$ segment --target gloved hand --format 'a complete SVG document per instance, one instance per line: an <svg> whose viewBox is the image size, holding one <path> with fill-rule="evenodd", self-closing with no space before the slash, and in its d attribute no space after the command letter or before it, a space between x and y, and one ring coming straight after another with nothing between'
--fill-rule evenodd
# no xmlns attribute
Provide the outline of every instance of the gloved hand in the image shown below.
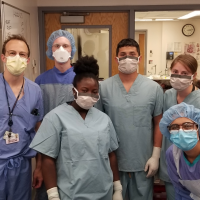
<svg viewBox="0 0 200 200"><path fill-rule="evenodd" d="M54 187L48 190L47 191L48 196L48 200L60 200L57 187Z"/></svg>
<svg viewBox="0 0 200 200"><path fill-rule="evenodd" d="M114 188L113 200L123 200L122 193L122 186L120 181L119 180L114 182L113 183L113 190Z"/></svg>
<svg viewBox="0 0 200 200"><path fill-rule="evenodd" d="M160 147L154 147L153 150L152 156L147 162L145 166L144 172L145 170L145 173L148 169L148 173L146 177L148 178L153 176L155 175L157 171L159 166L160 150L161 150Z"/></svg>

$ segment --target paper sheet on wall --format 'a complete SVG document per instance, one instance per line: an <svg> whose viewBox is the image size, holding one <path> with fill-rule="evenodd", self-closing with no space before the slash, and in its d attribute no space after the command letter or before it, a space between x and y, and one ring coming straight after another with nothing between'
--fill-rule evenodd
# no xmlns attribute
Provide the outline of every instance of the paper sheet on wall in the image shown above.
<svg viewBox="0 0 200 200"><path fill-rule="evenodd" d="M189 43L185 43L184 48L184 52L185 54L189 54L196 58L197 62L200 63L200 43L198 42L191 42Z"/></svg>
<svg viewBox="0 0 200 200"><path fill-rule="evenodd" d="M174 43L172 42L168 42L167 45L167 50L168 52L173 51L174 51Z"/></svg>
<svg viewBox="0 0 200 200"><path fill-rule="evenodd" d="M30 14L27 12L13 6L4 2L3 4L2 2L2 12L1 16L2 20L3 41L9 36L13 34L19 34L25 37L25 38L30 47L31 43L30 36L31 35L30 24Z"/></svg>
<svg viewBox="0 0 200 200"><path fill-rule="evenodd" d="M23 36L26 40L31 50L31 36L30 17L30 13L29 13L7 3L2 1L1 13L2 31L2 41L4 41L6 40L8 36L15 34L19 34ZM25 71L25 76L32 80L32 77L34 72L32 67L28 67L32 64L30 63Z"/></svg>
<svg viewBox="0 0 200 200"><path fill-rule="evenodd" d="M200 79L200 69L199 71L200 67L200 42L191 42L189 43L185 43L184 48L184 53L192 55L195 59L196 58L198 65L198 69L197 78Z"/></svg>
<svg viewBox="0 0 200 200"><path fill-rule="evenodd" d="M174 42L174 52L182 52L182 46L181 42Z"/></svg>

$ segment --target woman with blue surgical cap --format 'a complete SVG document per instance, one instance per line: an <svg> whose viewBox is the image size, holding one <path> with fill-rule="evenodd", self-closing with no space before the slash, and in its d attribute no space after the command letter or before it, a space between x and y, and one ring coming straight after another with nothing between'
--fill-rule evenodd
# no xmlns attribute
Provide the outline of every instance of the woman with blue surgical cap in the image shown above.
<svg viewBox="0 0 200 200"><path fill-rule="evenodd" d="M43 120L41 127L38 131L30 147L42 153L42 170L49 200L112 200L122 200L122 187L120 183L116 156L114 151L118 148L118 141L115 130L111 121L107 115L92 106L99 100L99 85L98 81L99 67L95 58L86 56L79 59L74 66L74 71L76 75L73 82L73 87L74 100L70 105L65 103L57 107L47 114Z"/></svg>
<svg viewBox="0 0 200 200"><path fill-rule="evenodd" d="M192 105L200 109L200 90L194 86L195 79L197 75L197 70L198 64L196 60L193 56L185 54L184 55L180 55L174 59L174 60L171 65L171 75L170 82L173 88L169 90L166 91L164 95L164 103L163 112L169 109L169 108L182 102L184 102L190 105ZM171 182L167 172L166 160L165 153L166 155L166 150L173 144L163 136L162 143L159 173L159 178L164 181L168 200L174 200L175 198L175 193L174 188Z"/></svg>
<svg viewBox="0 0 200 200"><path fill-rule="evenodd" d="M177 105L173 106L164 113L159 125L161 131L164 136L174 144L169 147L166 153L167 168L170 179L175 189L175 200L200 200L200 143L199 139L200 113L200 109L195 108L193 105L189 105L183 102Z"/></svg>

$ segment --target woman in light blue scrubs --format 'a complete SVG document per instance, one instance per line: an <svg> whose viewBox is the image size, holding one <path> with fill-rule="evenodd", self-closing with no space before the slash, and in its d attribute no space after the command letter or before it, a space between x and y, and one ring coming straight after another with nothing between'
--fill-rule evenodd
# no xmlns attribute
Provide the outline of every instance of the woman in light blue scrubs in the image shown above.
<svg viewBox="0 0 200 200"><path fill-rule="evenodd" d="M76 75L73 82L74 88L73 87L74 100L70 105L66 103L59 106L46 115L30 147L43 154L42 168L45 184L49 199L58 200L67 200L71 199L76 200L122 200L122 187L119 178L117 160L114 152L118 147L118 140L112 123L110 119L107 115L92 106L99 100L99 85L98 81L99 67L96 60L92 57L85 56L79 59L74 66L74 71ZM114 196L113 193L113 185L114 187Z"/></svg>
<svg viewBox="0 0 200 200"><path fill-rule="evenodd" d="M197 75L197 70L198 64L196 60L193 56L185 54L184 55L180 55L174 59L174 60L171 65L171 74L170 81L173 88L169 90L166 91L164 95L164 102L163 113L171 107L182 102L184 102L195 107L200 109L200 90L194 86L195 79ZM175 193L174 188L171 182L167 172L166 159L166 153L167 149L173 144L165 137L163 137L162 144L160 163L159 175L160 179L164 181L167 194L167 199L170 200L174 200L175 198Z"/></svg>

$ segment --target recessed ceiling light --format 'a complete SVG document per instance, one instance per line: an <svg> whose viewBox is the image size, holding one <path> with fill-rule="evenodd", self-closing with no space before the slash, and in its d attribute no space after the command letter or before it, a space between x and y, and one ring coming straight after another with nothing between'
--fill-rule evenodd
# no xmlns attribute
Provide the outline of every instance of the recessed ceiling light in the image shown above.
<svg viewBox="0 0 200 200"><path fill-rule="evenodd" d="M190 13L178 18L179 19L186 19L191 18L197 16L199 16L200 15L200 11L194 11Z"/></svg>

